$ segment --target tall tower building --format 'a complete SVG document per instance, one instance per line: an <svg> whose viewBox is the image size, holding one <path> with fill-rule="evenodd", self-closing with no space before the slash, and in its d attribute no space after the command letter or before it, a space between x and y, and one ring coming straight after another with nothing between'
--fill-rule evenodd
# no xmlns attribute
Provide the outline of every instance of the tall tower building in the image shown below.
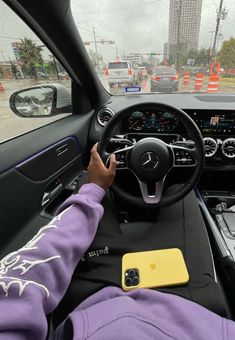
<svg viewBox="0 0 235 340"><path fill-rule="evenodd" d="M200 26L201 18L202 0L170 0L169 21L169 30L168 41L170 49L170 56L174 56L178 53L187 51L191 49L197 49L198 45Z"/></svg>

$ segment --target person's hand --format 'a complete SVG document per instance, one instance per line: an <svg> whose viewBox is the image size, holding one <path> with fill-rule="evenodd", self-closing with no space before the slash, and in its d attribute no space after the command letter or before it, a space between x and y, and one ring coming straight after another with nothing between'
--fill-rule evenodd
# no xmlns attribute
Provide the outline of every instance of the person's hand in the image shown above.
<svg viewBox="0 0 235 340"><path fill-rule="evenodd" d="M116 159L114 154L111 155L110 160L109 168L107 168L104 164L97 151L97 145L99 144L95 144L92 149L91 152L91 157L90 162L88 168L88 179L90 183L94 183L99 186L105 190L111 186L113 182L116 172Z"/></svg>

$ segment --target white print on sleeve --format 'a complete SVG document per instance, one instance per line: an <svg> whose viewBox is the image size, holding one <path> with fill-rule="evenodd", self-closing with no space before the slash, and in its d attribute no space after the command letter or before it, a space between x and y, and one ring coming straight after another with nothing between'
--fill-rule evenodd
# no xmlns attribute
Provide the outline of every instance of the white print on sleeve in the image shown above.
<svg viewBox="0 0 235 340"><path fill-rule="evenodd" d="M30 270L36 266L53 261L53 260L60 259L60 255L55 255L47 258L34 260L36 261L27 259L26 257L22 258L22 252L38 249L37 243L42 239L48 230L53 229L57 229L56 222L60 221L61 218L65 212L69 210L73 206L70 206L57 216L47 225L41 228L35 236L24 246L18 250L11 253L5 256L0 262L0 288L2 288L7 298L9 294L9 290L12 285L18 285L19 291L19 296L23 296L22 295L25 289L29 285L33 285L45 291L47 298L49 297L49 292L48 288L44 285L34 281L29 280L25 280L22 278L9 276L7 275L9 270L21 270L20 275L22 276Z"/></svg>
<svg viewBox="0 0 235 340"><path fill-rule="evenodd" d="M36 286L44 290L48 299L49 295L49 291L45 286L33 281L25 280L18 278L12 277L8 277L0 276L0 278L6 280L4 281L1 281L0 280L0 285L5 293L5 297L8 297L9 290L11 286L15 284L19 286L19 296L21 296L23 294L25 287L31 284ZM9 282L8 283L4 282L7 281L9 280Z"/></svg>

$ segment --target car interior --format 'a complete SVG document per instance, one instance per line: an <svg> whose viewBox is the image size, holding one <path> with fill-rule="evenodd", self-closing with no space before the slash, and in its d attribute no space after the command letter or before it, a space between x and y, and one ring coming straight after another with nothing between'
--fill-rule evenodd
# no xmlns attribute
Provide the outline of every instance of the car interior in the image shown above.
<svg viewBox="0 0 235 340"><path fill-rule="evenodd" d="M28 0L4 0L6 4L35 32L61 63L71 79L72 104L65 101L72 114L24 134L0 143L0 252L1 258L24 245L40 228L49 223L64 200L76 192L87 179L87 170L92 146L99 141L98 149L104 163L108 166L111 153L115 153L117 162L115 182L103 200L104 214L99 226L97 235L84 257L78 264L63 300L50 318L54 327L61 323L70 312L86 298L107 285L121 286L121 258L125 252L178 248L182 251L189 274L189 282L184 286L162 287L160 291L178 295L195 302L224 317L235 320L235 183L234 179L235 163L235 93L136 93L112 95L104 88L93 67L74 21L69 0L32 1ZM64 111L56 109L56 98L62 95L59 86L48 85L49 96L54 96L55 115ZM91 251L108 247L110 255L104 265L101 256L92 256ZM16 112L16 93L11 99L10 108Z"/></svg>

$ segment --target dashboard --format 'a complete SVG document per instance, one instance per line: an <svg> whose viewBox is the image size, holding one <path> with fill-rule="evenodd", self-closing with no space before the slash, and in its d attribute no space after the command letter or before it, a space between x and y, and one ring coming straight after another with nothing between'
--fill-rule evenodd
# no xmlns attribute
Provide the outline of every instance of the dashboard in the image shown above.
<svg viewBox="0 0 235 340"><path fill-rule="evenodd" d="M178 118L174 116L171 112L151 110L145 111L135 111L130 114L124 125L125 129L130 132L151 132L160 133L185 132L185 130ZM230 134L235 135L235 111L231 111L211 110L207 111L203 110L185 110L189 115L195 122L199 128L202 134L206 135L209 134L213 136L230 135Z"/></svg>
<svg viewBox="0 0 235 340"><path fill-rule="evenodd" d="M204 140L206 161L206 167L216 167L222 170L224 166L235 170L235 95L231 94L169 94L153 95L149 94L141 96L116 96L112 97L105 108L103 108L97 113L95 126L94 127L97 132L96 140L100 139L98 131L100 131L100 136L105 125L112 117L117 112L124 109L129 110L129 106L135 104L139 103L140 110L130 111L126 118L120 124L120 128L119 133L125 133L128 138L131 137L137 140L150 136L156 137L161 139L168 143L171 143L187 137L186 129L182 123L170 110L166 111L157 108L157 102L167 104L183 110L194 120L201 132ZM154 102L152 97L156 97L156 104L153 104L153 110L149 104L144 107L144 102Z"/></svg>

